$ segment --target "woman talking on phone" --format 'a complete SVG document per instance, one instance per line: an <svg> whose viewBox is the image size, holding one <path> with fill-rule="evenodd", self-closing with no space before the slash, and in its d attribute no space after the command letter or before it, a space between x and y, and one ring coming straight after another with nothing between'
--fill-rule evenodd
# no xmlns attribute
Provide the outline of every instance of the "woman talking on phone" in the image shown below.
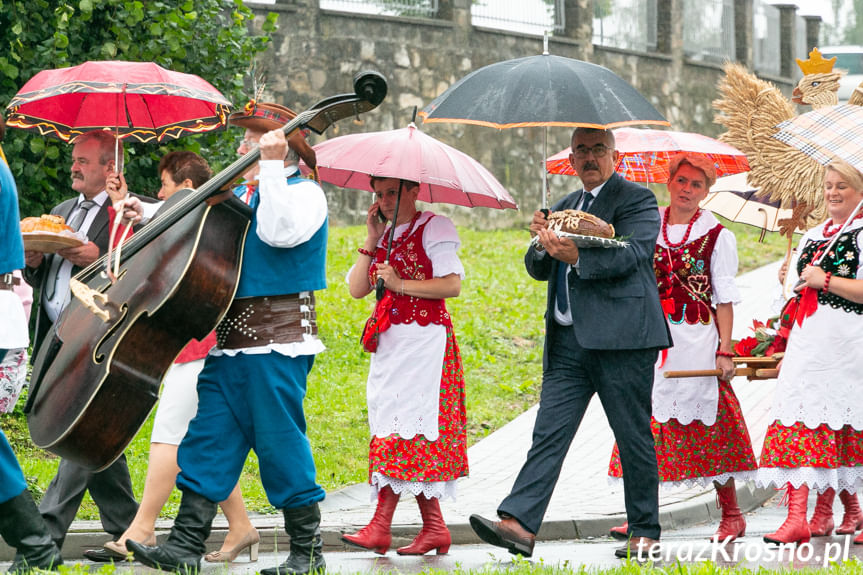
<svg viewBox="0 0 863 575"><path fill-rule="evenodd" d="M460 354L444 299L459 296L464 270L456 252L460 244L455 226L449 218L416 209L419 186L416 182L391 178L371 178L376 200L367 211L367 239L348 275L349 291L354 298L364 298L382 281L384 291L374 316L380 320L364 334L364 348L372 353L367 385L368 416L371 434L369 457L369 482L377 498L377 506L372 522L355 534L343 535L343 541L384 555L391 544L390 526L395 508L402 493L415 495L423 521L423 528L411 544L396 551L403 555L422 555L434 549L439 553L447 553L452 539L440 511L439 500L445 496L455 497L456 480L468 473L466 438L465 385ZM395 231L385 222L394 222Z"/></svg>

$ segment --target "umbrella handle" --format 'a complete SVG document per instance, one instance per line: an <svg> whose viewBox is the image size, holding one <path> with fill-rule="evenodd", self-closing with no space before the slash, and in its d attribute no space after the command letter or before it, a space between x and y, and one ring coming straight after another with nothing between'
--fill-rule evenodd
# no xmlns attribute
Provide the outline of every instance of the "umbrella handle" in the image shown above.
<svg viewBox="0 0 863 575"><path fill-rule="evenodd" d="M383 278L378 278L375 286L376 298L379 302L383 298L385 291L384 282Z"/></svg>

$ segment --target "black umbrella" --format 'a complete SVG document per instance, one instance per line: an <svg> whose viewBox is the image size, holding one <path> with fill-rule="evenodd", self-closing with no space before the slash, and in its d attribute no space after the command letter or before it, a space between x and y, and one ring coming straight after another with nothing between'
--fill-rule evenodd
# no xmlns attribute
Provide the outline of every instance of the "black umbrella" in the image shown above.
<svg viewBox="0 0 863 575"><path fill-rule="evenodd" d="M486 66L465 76L430 103L420 114L425 122L463 123L499 128L542 126L591 127L605 129L638 124L670 126L669 122L633 87L609 69L592 63L548 54L547 39L544 54L499 62ZM543 166L543 189L545 190L546 171ZM543 192L543 207L546 207L546 198ZM547 148L542 158L548 157Z"/></svg>

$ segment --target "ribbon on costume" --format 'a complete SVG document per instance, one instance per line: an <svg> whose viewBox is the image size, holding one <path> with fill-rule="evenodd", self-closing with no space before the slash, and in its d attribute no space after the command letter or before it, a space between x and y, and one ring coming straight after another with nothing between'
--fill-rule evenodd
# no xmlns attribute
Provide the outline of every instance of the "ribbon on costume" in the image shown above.
<svg viewBox="0 0 863 575"><path fill-rule="evenodd" d="M394 303L394 299L391 290L385 290L384 296L377 302L374 310L371 316L366 323L362 333L361 340L363 347L366 352L372 353L376 352L380 334L388 329L391 325L390 312Z"/></svg>

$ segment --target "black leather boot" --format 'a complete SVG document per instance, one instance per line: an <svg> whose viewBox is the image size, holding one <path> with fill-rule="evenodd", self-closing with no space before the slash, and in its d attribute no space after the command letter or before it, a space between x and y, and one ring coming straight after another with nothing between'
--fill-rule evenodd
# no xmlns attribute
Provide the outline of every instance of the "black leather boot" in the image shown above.
<svg viewBox="0 0 863 575"><path fill-rule="evenodd" d="M320 511L317 503L305 507L292 509L283 509L286 533L290 536L290 555L283 563L276 567L261 570L261 575L302 575L312 572L324 572L326 567L322 551L323 543L320 531Z"/></svg>
<svg viewBox="0 0 863 575"><path fill-rule="evenodd" d="M17 553L8 573L29 573L33 568L56 570L63 562L59 550L52 540L47 527L28 490L24 490L22 493L8 501L0 503L0 534L7 544L15 548Z"/></svg>
<svg viewBox="0 0 863 575"><path fill-rule="evenodd" d="M212 522L217 512L217 504L191 491L183 491L180 507L167 541L162 546L149 546L130 540L126 540L126 546L129 551L133 552L135 559L147 566L161 570L192 574L200 571L200 560L206 550L205 543L210 534Z"/></svg>

